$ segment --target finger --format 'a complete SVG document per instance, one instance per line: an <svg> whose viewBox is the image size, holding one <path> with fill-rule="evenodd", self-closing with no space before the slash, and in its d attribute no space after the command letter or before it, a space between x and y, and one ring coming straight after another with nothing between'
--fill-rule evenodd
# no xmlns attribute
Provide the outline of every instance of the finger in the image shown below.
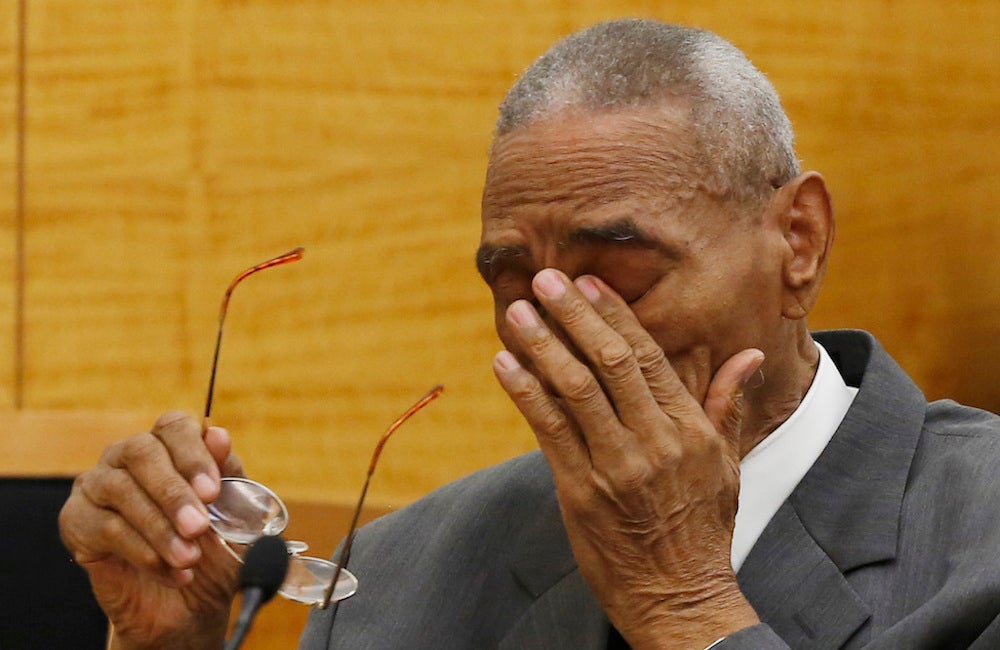
<svg viewBox="0 0 1000 650"><path fill-rule="evenodd" d="M99 466L80 476L75 483L74 492L91 504L93 515L85 531L90 533L98 549L122 556L137 566L153 570L159 561L149 556L149 550L171 567L182 569L192 566L201 557L198 545L179 535L170 519L126 470L103 466Z"/></svg>
<svg viewBox="0 0 1000 650"><path fill-rule="evenodd" d="M529 359L542 380L556 392L563 401L566 409L574 420L592 459L614 463L626 450L628 442L622 434L620 421L598 381L593 374L542 321L535 309L527 301L519 300L511 304L506 313L509 326L521 353Z"/></svg>
<svg viewBox="0 0 1000 650"><path fill-rule="evenodd" d="M546 392L537 378L521 366L510 352L503 350L494 357L494 370L498 380L534 432L540 447L557 479L564 476L579 476L590 469L590 459L587 449L575 428L553 397Z"/></svg>
<svg viewBox="0 0 1000 650"><path fill-rule="evenodd" d="M232 451L231 437L226 429L214 426L210 426L205 430L204 441L216 464L220 468L221 476L244 476L243 466L240 460Z"/></svg>
<svg viewBox="0 0 1000 650"><path fill-rule="evenodd" d="M743 389L748 379L754 375L764 360L763 352L756 349L747 349L738 353L726 361L716 373L709 387L704 404L704 410L711 424L726 441L736 457L740 458L740 436L744 411Z"/></svg>
<svg viewBox="0 0 1000 650"><path fill-rule="evenodd" d="M696 399L691 395L670 364L663 350L642 325L626 302L602 280L593 276L581 276L573 282L602 319L630 345L649 392L660 410L675 419L696 414L700 408Z"/></svg>
<svg viewBox="0 0 1000 650"><path fill-rule="evenodd" d="M535 276L533 286L537 296L546 310L568 334L578 349L587 357L615 406L618 416L627 427L638 433L647 428L636 425L649 422L651 418L662 418L662 414L651 394L632 343L595 309L582 291L561 272L546 268ZM637 344L642 344L638 336L632 336Z"/></svg>
<svg viewBox="0 0 1000 650"><path fill-rule="evenodd" d="M169 412L160 416L152 429L151 433L160 440L167 451L177 472L186 479L202 502L208 502L215 499L220 489L220 477L219 466L205 442L204 436L205 430L201 422L190 415L180 412Z"/></svg>
<svg viewBox="0 0 1000 650"><path fill-rule="evenodd" d="M193 539L207 531L209 527L207 511L201 499L186 479L178 472L168 451L160 438L148 433L134 436L110 448L101 463L114 469L124 470L135 483L135 490L144 492L158 509L171 521L174 528L180 535L188 539Z"/></svg>
<svg viewBox="0 0 1000 650"><path fill-rule="evenodd" d="M177 580L172 576L190 573L190 569L177 569L170 566L142 536L115 513L95 506L83 493L77 482L59 514L59 528L61 539L76 562L89 572L113 570L119 562L130 565L164 583L172 583Z"/></svg>

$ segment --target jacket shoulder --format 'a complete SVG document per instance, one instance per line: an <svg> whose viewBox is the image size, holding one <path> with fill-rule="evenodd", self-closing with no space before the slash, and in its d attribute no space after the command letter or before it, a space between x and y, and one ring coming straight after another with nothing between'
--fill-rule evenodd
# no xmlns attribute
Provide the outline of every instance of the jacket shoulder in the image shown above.
<svg viewBox="0 0 1000 650"><path fill-rule="evenodd" d="M1000 442L1000 416L991 412L976 408L963 405L951 400L940 400L928 404L925 422L925 429L931 434L941 436L954 436L968 438L981 438L985 444L995 444Z"/></svg>
<svg viewBox="0 0 1000 650"><path fill-rule="evenodd" d="M547 498L554 498L552 479L548 466L540 452L534 451L478 471L443 486L398 511L379 518L366 527L366 534L383 534L382 530L403 527L409 530L419 529L425 534L439 534L449 532L455 535L463 535L471 528L492 527Z"/></svg>

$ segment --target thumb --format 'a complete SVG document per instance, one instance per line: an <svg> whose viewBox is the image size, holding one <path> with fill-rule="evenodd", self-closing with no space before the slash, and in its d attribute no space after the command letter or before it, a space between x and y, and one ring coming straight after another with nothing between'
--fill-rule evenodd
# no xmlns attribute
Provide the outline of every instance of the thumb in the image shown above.
<svg viewBox="0 0 1000 650"><path fill-rule="evenodd" d="M744 411L743 389L746 382L758 369L764 360L763 351L751 348L739 352L724 363L716 373L708 389L703 407L710 422L717 432L724 438L735 453L739 453L740 434Z"/></svg>

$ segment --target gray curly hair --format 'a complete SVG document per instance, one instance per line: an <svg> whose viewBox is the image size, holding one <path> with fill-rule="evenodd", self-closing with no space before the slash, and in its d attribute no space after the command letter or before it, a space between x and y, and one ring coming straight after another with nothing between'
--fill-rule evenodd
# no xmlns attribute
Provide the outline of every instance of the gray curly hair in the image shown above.
<svg viewBox="0 0 1000 650"><path fill-rule="evenodd" d="M644 19L623 19L601 23L562 39L530 66L508 92L500 106L495 135L500 136L568 108L598 111L626 107L649 107L676 97L687 101L690 107L689 118L695 134L695 154L708 177L706 185L718 197L741 201L763 199L772 188L780 186L799 173L799 165L794 153L792 128L773 86L739 49L711 32Z"/></svg>

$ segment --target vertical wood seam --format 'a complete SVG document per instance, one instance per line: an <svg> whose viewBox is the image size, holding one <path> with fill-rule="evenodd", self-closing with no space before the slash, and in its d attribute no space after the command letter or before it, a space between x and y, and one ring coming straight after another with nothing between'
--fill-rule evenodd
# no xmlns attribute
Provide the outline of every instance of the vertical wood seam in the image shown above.
<svg viewBox="0 0 1000 650"><path fill-rule="evenodd" d="M25 160L26 140L26 80L27 0L19 0L18 9L17 28L18 32L16 72L17 77L16 102L16 194L15 217L15 284L14 345L14 408L21 411L24 401L25 348L25 320L24 316L26 268L25 251L25 200L26 178Z"/></svg>

